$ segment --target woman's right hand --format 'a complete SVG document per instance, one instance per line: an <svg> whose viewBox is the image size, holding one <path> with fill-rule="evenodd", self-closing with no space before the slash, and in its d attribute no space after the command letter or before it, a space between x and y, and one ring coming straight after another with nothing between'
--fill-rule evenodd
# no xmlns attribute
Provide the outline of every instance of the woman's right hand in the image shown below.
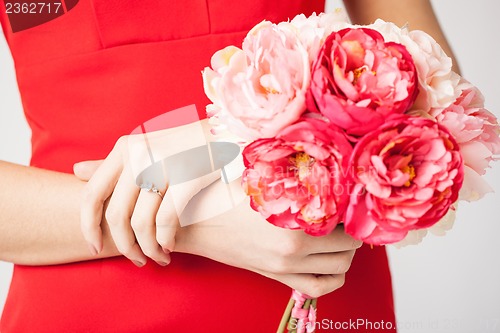
<svg viewBox="0 0 500 333"><path fill-rule="evenodd" d="M76 173L82 179L90 179L87 189L94 189L83 207L88 227L84 228L86 239L93 241L100 236L100 215L107 217L102 221L108 224L114 242L120 252L133 260L145 260L144 252L158 262L163 259L146 249L154 247L159 255L164 255L159 238L165 238L158 232L165 232L163 228L154 228L155 222L177 227L167 229L168 238L175 246L172 250L203 256L225 264L249 270L278 281L313 297L317 297L330 292L342 286L346 272L349 268L356 248L361 247L361 242L355 240L344 233L342 226L337 227L331 234L321 237L313 237L299 230L295 231L278 228L265 221L260 214L252 210L246 196L242 190L239 179L228 185L219 180L204 188L208 184L192 189L192 183L185 199L190 202L184 209L194 216L202 217L196 223L181 227L175 215L162 213L162 209L171 210L171 205L147 206L136 204L138 189L125 172L128 160L126 147L121 140L104 163L81 163ZM134 216L138 212L143 212L137 216L151 216L147 219L139 219L150 221L149 236L142 238L140 224L134 222ZM124 188L117 179L129 180L130 185ZM134 200L114 200L113 198L128 197L132 192ZM106 207L102 204L107 197L111 197L110 204ZM124 218L114 219L116 212L121 212ZM155 195L146 192L148 199L156 199ZM189 201L196 193L196 197Z"/></svg>
<svg viewBox="0 0 500 333"><path fill-rule="evenodd" d="M318 297L328 293L342 286L344 282L345 274L349 268L355 252L362 244L345 233L341 224L330 235L315 237L306 234L300 230L288 230L277 227L264 220L260 214L252 210L248 198L234 208L213 218L185 227L179 227L176 236L176 245L174 251L194 254L206 257L233 266L249 270L278 281L313 297ZM221 182L216 182L197 196L210 196L211 188L226 186ZM240 187L237 180L232 189L233 193ZM189 206L185 209L198 209Z"/></svg>
<svg viewBox="0 0 500 333"><path fill-rule="evenodd" d="M324 295L342 286L344 282L345 274L349 268L356 249L360 247L362 243L348 236L340 224L331 234L320 237L313 237L299 230L289 230L276 227L263 219L261 215L251 209L248 199L241 201L242 195L239 179L230 184L230 192L239 204L234 207L201 222L182 227L178 225L175 234L175 245L174 252L180 252L203 256L225 264L249 270L280 282L313 297ZM204 210L208 206L222 205L222 193L227 193L227 185L219 181L202 190L186 208L196 214L196 210ZM86 162L79 171L81 178L90 178L98 164Z"/></svg>

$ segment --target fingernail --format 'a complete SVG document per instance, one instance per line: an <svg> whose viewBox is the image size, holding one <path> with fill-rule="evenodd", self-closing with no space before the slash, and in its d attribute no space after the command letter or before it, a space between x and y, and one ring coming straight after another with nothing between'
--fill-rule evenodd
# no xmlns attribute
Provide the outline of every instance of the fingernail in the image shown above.
<svg viewBox="0 0 500 333"><path fill-rule="evenodd" d="M80 165L80 162L76 162L78 163L74 163L73 168L74 173L75 173L77 172Z"/></svg>
<svg viewBox="0 0 500 333"><path fill-rule="evenodd" d="M163 252L168 255L170 255L171 251L170 250L166 248L162 248Z"/></svg>
<svg viewBox="0 0 500 333"><path fill-rule="evenodd" d="M147 263L143 262L136 260L132 260L133 263L138 267L142 267Z"/></svg>
<svg viewBox="0 0 500 333"><path fill-rule="evenodd" d="M158 261L157 263L161 266L165 267L166 266L170 263L168 262Z"/></svg>

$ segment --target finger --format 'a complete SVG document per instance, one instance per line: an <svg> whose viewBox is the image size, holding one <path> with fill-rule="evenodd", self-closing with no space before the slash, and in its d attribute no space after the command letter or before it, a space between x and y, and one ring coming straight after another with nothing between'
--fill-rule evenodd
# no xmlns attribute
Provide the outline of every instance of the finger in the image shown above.
<svg viewBox="0 0 500 333"><path fill-rule="evenodd" d="M177 230L179 226L179 218L178 213L176 208L170 191L167 191L166 195L162 201L156 216L156 239L158 243L162 248L165 253L169 253L173 251L175 246L175 237Z"/></svg>
<svg viewBox="0 0 500 333"><path fill-rule="evenodd" d="M106 159L102 162L101 166L97 169L93 176L86 185L84 191L80 214L81 220L81 228L85 239L89 244L94 254L102 252L102 232L100 226L103 216L103 207L105 202L109 197L113 191L122 169L122 162L119 154L114 148Z"/></svg>
<svg viewBox="0 0 500 333"><path fill-rule="evenodd" d="M161 203L156 216L156 238L158 243L162 248L164 252L172 252L175 246L175 235L178 229L180 216L191 199L202 190L216 181L220 178L220 170L216 171L185 183L169 187L164 198Z"/></svg>
<svg viewBox="0 0 500 333"><path fill-rule="evenodd" d="M157 241L156 234L156 216L162 200L161 196L151 191L141 190L132 215L131 224L135 234L135 236L144 254L154 260L160 265L165 266L170 262L170 255L164 251Z"/></svg>
<svg viewBox="0 0 500 333"><path fill-rule="evenodd" d="M123 171L116 185L108 206L106 210L106 220L109 226L111 235L119 252L132 261L138 266L141 267L145 265L148 260L141 250L136 240L134 232L131 225L131 219L139 193L139 189L136 185L129 167L126 166Z"/></svg>
<svg viewBox="0 0 500 333"><path fill-rule="evenodd" d="M329 234L324 236L318 237L304 234L305 239L302 243L307 245L308 247L307 251L311 254L318 253L326 253L346 251L353 250L358 248L362 246L362 242L353 238L349 235L345 233L344 226L340 224Z"/></svg>
<svg viewBox="0 0 500 333"><path fill-rule="evenodd" d="M349 251L345 251L333 253L321 253L309 255L304 258L297 260L284 260L282 264L274 270L270 269L275 273L287 274L290 273L305 273L305 272L313 274L345 274L349 269L356 250L351 250Z"/></svg>
<svg viewBox="0 0 500 333"><path fill-rule="evenodd" d="M85 161L77 163L75 163L73 167L73 171L76 177L83 181L89 181L93 175L99 167L103 162L105 160L91 160L89 161Z"/></svg>
<svg viewBox="0 0 500 333"><path fill-rule="evenodd" d="M292 288L313 298L317 298L333 291L343 286L345 282L345 274L333 275L296 274L285 274L283 275L265 272L259 273L261 274L278 281Z"/></svg>

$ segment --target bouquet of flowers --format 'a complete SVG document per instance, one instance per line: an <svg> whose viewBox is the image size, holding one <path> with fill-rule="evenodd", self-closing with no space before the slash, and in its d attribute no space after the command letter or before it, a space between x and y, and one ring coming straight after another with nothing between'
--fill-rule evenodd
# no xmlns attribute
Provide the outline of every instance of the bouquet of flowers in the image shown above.
<svg viewBox="0 0 500 333"><path fill-rule="evenodd" d="M251 206L269 222L279 227L304 230L308 234L319 236L329 233L340 223L344 223L345 231L355 238L374 245L418 243L428 230L440 235L452 226L458 198L473 202L492 190L482 178L491 161L498 159L500 152L500 129L496 117L484 108L484 100L479 90L452 70L451 60L433 38L421 31L412 31L381 20L366 26L351 25L342 11L327 14L299 15L289 21L276 24L264 20L248 32L241 48L229 46L215 53L208 68L203 71L205 92L212 102L207 109L215 134L229 132L244 146L243 155L245 169L242 175L242 185L251 202ZM295 290L278 332L285 331L287 321L289 331L313 332L316 313L316 300Z"/></svg>

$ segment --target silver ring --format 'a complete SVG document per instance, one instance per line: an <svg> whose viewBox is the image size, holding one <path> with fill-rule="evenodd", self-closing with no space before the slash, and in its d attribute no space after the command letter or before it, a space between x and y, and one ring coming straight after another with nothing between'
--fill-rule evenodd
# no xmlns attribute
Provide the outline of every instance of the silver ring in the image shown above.
<svg viewBox="0 0 500 333"><path fill-rule="evenodd" d="M162 199L163 199L163 195L161 192L154 184L150 183L144 183L140 185L140 189L143 190L147 190L148 192L152 192L158 195Z"/></svg>

